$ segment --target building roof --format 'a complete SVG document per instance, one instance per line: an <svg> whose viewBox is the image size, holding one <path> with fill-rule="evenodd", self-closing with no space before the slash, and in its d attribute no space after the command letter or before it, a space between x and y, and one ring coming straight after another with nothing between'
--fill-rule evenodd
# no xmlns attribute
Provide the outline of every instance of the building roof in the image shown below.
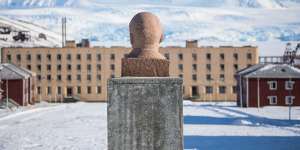
<svg viewBox="0 0 300 150"><path fill-rule="evenodd" d="M300 78L300 69L294 67L287 64L266 64L264 65L256 65L252 67L245 69L247 70L242 71L246 78Z"/></svg>
<svg viewBox="0 0 300 150"><path fill-rule="evenodd" d="M247 68L241 70L237 72L238 75L242 75L250 73L259 69L265 66L265 64L256 64L258 65L254 65Z"/></svg>
<svg viewBox="0 0 300 150"><path fill-rule="evenodd" d="M28 69L18 67L12 64L6 63L2 64L0 64L0 74L1 80L10 80L21 79L25 79L29 78L29 77L34 75L31 71L27 70Z"/></svg>

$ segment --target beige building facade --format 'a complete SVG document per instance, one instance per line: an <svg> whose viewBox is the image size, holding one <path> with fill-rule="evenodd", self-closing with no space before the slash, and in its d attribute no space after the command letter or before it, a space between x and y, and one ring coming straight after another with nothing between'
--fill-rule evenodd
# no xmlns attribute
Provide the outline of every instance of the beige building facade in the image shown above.
<svg viewBox="0 0 300 150"><path fill-rule="evenodd" d="M7 63L11 63L28 69L37 73L37 100L43 100L55 102L61 101L65 98L71 97L75 97L83 101L106 101L107 97L107 79L114 77L120 77L121 73L121 58L130 52L131 48L121 47L112 47L108 48L102 47L78 47L73 43L67 43L66 47L62 48L2 48L2 62ZM198 47L197 41L190 41L186 43L186 47L164 47L160 48L160 52L170 61L170 75L176 77L182 77L184 81L184 97L190 99L201 101L236 101L236 83L234 77L236 71L258 63L258 48L250 46L236 47L227 46L215 47Z"/></svg>

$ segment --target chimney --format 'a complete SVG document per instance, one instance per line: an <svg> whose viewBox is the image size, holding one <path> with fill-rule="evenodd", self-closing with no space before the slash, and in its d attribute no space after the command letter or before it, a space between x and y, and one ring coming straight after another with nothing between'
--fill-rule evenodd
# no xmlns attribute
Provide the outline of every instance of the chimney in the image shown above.
<svg viewBox="0 0 300 150"><path fill-rule="evenodd" d="M187 40L186 43L186 48L197 48L198 46L198 40Z"/></svg>

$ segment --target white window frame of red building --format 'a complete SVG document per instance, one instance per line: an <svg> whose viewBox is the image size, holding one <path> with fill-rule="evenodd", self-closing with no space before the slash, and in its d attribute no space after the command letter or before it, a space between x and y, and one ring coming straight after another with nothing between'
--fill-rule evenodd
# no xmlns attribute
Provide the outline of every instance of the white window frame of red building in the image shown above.
<svg viewBox="0 0 300 150"><path fill-rule="evenodd" d="M270 91L271 90L277 90L277 81L268 81ZM272 87L274 83L275 87Z"/></svg>
<svg viewBox="0 0 300 150"><path fill-rule="evenodd" d="M271 105L276 105L277 103L277 96L268 96L270 106ZM275 98L275 103L273 103L273 98Z"/></svg>
<svg viewBox="0 0 300 150"><path fill-rule="evenodd" d="M293 81L285 81L285 89L288 90L293 90L293 89L295 82Z"/></svg>
<svg viewBox="0 0 300 150"><path fill-rule="evenodd" d="M288 105L292 105L294 101L295 97L296 96L286 96L285 99L285 104ZM290 102L289 103L289 101L290 101Z"/></svg>

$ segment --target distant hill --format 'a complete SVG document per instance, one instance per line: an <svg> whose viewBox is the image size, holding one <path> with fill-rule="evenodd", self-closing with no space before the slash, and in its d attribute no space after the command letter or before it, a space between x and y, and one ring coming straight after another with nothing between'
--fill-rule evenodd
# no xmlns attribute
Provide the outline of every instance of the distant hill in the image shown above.
<svg viewBox="0 0 300 150"><path fill-rule="evenodd" d="M0 16L0 47L33 47L54 46L60 46L60 37L59 35L44 28L31 23L19 20L14 20L3 17Z"/></svg>
<svg viewBox="0 0 300 150"><path fill-rule="evenodd" d="M235 7L258 8L273 8L292 7L295 5L300 3L300 0L0 0L0 8L29 8L52 7L87 7L92 6L95 4L150 4L173 5L184 5L190 6L213 7Z"/></svg>

